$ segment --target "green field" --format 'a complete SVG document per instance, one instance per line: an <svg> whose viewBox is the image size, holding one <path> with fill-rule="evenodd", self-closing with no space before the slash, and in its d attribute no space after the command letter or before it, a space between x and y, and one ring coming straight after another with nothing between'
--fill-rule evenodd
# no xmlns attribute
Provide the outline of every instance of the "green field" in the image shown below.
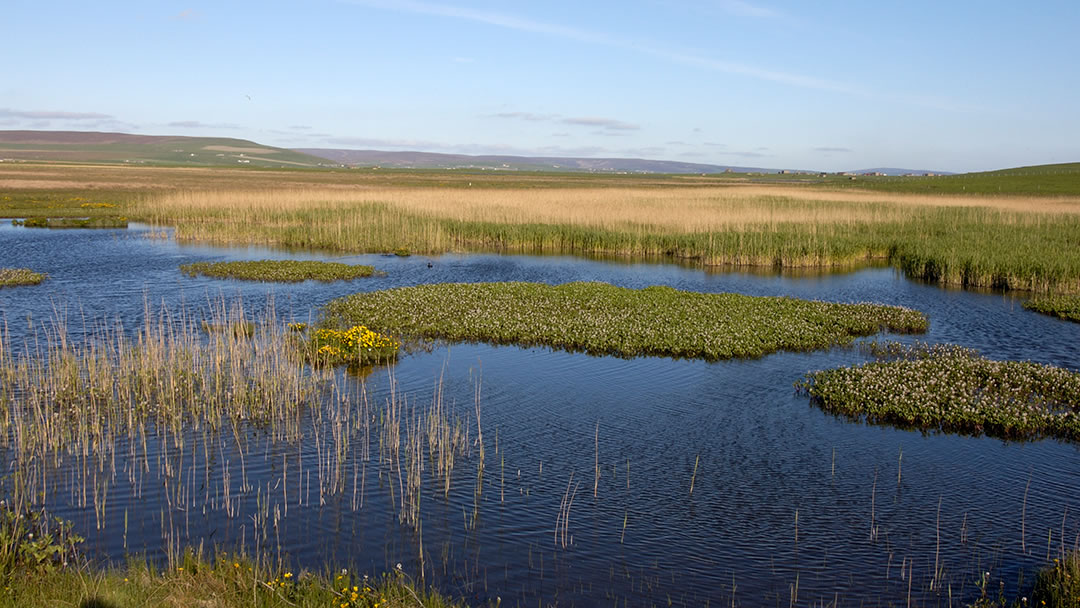
<svg viewBox="0 0 1080 608"><path fill-rule="evenodd" d="M1044 197L1073 196L1080 194L1080 163L1058 164L1014 168L985 172L978 172L944 176L884 177L871 177L857 176L855 180L844 177L829 176L822 185L835 188L918 194L979 195L1012 195Z"/></svg>

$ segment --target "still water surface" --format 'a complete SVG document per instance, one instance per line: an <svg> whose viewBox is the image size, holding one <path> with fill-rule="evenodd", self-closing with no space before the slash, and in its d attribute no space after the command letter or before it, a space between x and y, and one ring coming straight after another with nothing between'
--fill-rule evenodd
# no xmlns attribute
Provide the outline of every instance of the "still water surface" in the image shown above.
<svg viewBox="0 0 1080 608"><path fill-rule="evenodd" d="M777 354L755 360L711 363L657 358L626 359L465 343L406 356L392 369L377 369L363 380L374 404L386 400L391 385L418 410L431 403L440 385L444 402L470 431L468 450L446 495L425 472L420 531L400 522L391 489L398 481L355 448L344 458L345 491L319 497L317 477L328 430L314 425L300 442L276 441L255 427L240 437L210 437L194 431L183 451L151 439L148 460L174 460L194 472L178 483L153 467L133 480L126 473L113 476L104 513L79 506L77 472L59 469L45 504L74 522L94 555L112 560L136 552L160 559L169 540L208 547L266 551L296 567L347 566L373 575L401 564L407 574L475 603L501 598L504 605L703 605L891 605L943 605L977 597L986 571L991 592L1003 583L1008 590L1080 535L1080 456L1075 445L1049 440L1021 443L872 426L824 414L792 388L805 372L864 360L856 349ZM179 245L142 226L124 230L38 230L0 226L0 264L47 272L50 278L38 287L0 289L0 310L16 349L30 326L63 315L76 339L82 319L118 318L130 329L140 324L147 308L185 309L197 318L223 297L259 314L271 296L277 315L306 322L330 299L358 291L446 281L603 281L627 287L666 285L685 290L898 304L922 310L931 320L930 332L918 339L971 346L990 358L1027 359L1080 370L1080 327L1023 310L1014 296L942 289L909 281L887 268L803 277L711 272L668 265L543 257L480 255L425 257L352 256ZM268 284L185 277L176 267L189 262L286 257L372 264L388 276L337 283ZM477 494L476 391L486 454L485 471ZM359 379L341 373L337 381L342 392L359 391ZM556 534L556 521L565 521L565 537Z"/></svg>

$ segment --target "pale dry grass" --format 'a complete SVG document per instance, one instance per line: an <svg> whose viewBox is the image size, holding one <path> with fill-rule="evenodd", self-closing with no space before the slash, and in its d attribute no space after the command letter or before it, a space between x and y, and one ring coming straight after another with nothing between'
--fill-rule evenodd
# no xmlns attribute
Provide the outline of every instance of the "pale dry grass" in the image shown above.
<svg viewBox="0 0 1080 608"><path fill-rule="evenodd" d="M768 228L791 223L807 226L848 226L906 221L929 207L977 207L995 211L994 222L1025 223L1047 221L1046 215L1080 215L1080 199L931 196L882 193L838 192L768 186L683 187L671 188L536 188L490 189L379 188L370 186L361 189L323 188L175 192L148 198L146 208L159 215L184 221L208 216L240 222L259 221L324 211L344 221L365 205L380 204L400 213L426 218L513 225L530 224L568 225L611 230L646 230L680 234Z"/></svg>

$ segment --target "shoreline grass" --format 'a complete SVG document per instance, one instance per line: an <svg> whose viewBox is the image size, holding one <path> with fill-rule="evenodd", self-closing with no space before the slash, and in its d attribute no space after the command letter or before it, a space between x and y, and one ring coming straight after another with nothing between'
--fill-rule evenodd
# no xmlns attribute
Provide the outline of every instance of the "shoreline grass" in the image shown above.
<svg viewBox="0 0 1080 608"><path fill-rule="evenodd" d="M14 268L2 267L0 270L0 288L7 287L37 285L47 278L47 274L35 272L27 268Z"/></svg>
<svg viewBox="0 0 1080 608"><path fill-rule="evenodd" d="M569 283L557 286L535 283L509 283L435 284L356 294L332 301L323 308L323 325L328 328L364 324L378 331L404 336L455 341L481 341L499 344L538 345L599 355L636 356L655 355L712 360L761 356L781 350L812 350L848 343L855 338L884 330L909 333L924 332L929 325L923 314L906 308L871 304L839 304L782 297L754 297L735 294L708 294L683 291L657 286L636 290L599 283Z"/></svg>
<svg viewBox="0 0 1080 608"><path fill-rule="evenodd" d="M180 270L185 274L192 277L200 276L235 279L249 281L284 282L299 282L310 280L326 282L380 276L371 265L351 265L342 263L318 261L280 260L259 260L257 261L199 262L181 265Z"/></svg>
<svg viewBox="0 0 1080 608"><path fill-rule="evenodd" d="M1077 322L1080 322L1080 296L1070 296L1059 295L1055 296L1041 296L1028 300L1023 303L1024 308L1047 315L1056 316L1061 319Z"/></svg>
<svg viewBox="0 0 1080 608"><path fill-rule="evenodd" d="M873 348L880 360L860 365L808 373L796 386L825 411L856 419L911 428L1013 439L1036 439L1044 436L1080 442L1080 373L1053 366L1026 362L989 360L977 355L975 351L957 346L916 344L910 347L893 343Z"/></svg>
<svg viewBox="0 0 1080 608"><path fill-rule="evenodd" d="M778 268L859 266L885 259L912 278L965 287L1073 293L1080 290L1080 203L1071 199L1010 199L900 196L888 194L817 191L810 188L730 186L716 187L618 188L551 188L531 190L385 188L359 192L327 189L174 193L147 198L134 213L149 223L175 225L177 240L223 243L247 243L348 252L383 252L406 249L414 253L437 254L452 251L484 251L664 258L714 266L754 266Z"/></svg>
<svg viewBox="0 0 1080 608"><path fill-rule="evenodd" d="M158 568L142 560L132 559L125 566L99 567L86 564L54 570L47 574L6 572L7 584L0 592L0 607L30 608L60 606L80 606L100 608L142 607L211 606L218 608L284 608L288 607L315 608L399 608L420 606L434 608L465 607L463 602L453 600L412 580L398 569L375 577L352 574L329 574L303 570L295 572L281 567L277 568L241 557L221 555L211 559L200 557L190 550L175 567Z"/></svg>

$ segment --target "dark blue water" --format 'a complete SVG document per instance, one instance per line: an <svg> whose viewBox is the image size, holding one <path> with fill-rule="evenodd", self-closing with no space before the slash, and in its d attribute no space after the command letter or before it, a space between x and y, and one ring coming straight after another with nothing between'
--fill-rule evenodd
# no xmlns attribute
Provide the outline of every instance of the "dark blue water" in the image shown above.
<svg viewBox="0 0 1080 608"><path fill-rule="evenodd" d="M193 472L179 482L146 473L137 483L117 474L102 518L73 498L71 472L60 472L49 506L75 521L93 551L115 558L131 551L162 555L165 528L185 543L272 551L300 567L347 566L374 574L397 566L445 592L479 602L499 597L507 604L740 605L904 605L944 605L978 597L977 582L988 571L991 593L1003 582L1010 591L1080 534L1080 456L1075 445L1049 440L1021 443L866 425L823 413L792 388L805 372L863 360L857 350L776 354L757 360L710 363L653 358L625 359L486 345L458 345L412 355L365 378L374 404L386 398L391 380L418 410L430 403L440 377L446 405L471 429L470 446L445 497L425 470L420 531L399 521L389 486L398 482L372 461L353 454L344 461L345 490L318 498L317 461L325 455L325 435L293 441L276 441L254 427L238 438L193 432L181 454L166 442L148 448L158 459L175 459ZM1080 369L1080 326L1025 311L1014 296L942 289L909 281L887 268L809 277L704 272L699 269L566 258L482 255L427 257L346 256L182 246L141 229L48 231L0 226L0 265L32 268L51 275L40 287L0 289L0 306L13 344L27 333L26 316L42 322L61 311L71 319L117 318L134 328L150 303L205 314L214 301L240 298L250 311L261 311L271 295L278 315L306 321L329 299L358 291L443 281L602 281L634 288L660 284L688 290L901 304L927 313L932 328L921 340L969 345L990 358L1026 359ZM374 264L386 277L334 283L266 284L183 277L176 266L187 262L286 257ZM478 387L486 457L480 495L476 494L475 394ZM561 504L572 494L565 539L555 533ZM243 444L248 491L242 489L236 445ZM233 484L235 507L223 508L223 483ZM187 488L183 504L174 504L177 488ZM342 390L358 390L354 379L341 381Z"/></svg>

